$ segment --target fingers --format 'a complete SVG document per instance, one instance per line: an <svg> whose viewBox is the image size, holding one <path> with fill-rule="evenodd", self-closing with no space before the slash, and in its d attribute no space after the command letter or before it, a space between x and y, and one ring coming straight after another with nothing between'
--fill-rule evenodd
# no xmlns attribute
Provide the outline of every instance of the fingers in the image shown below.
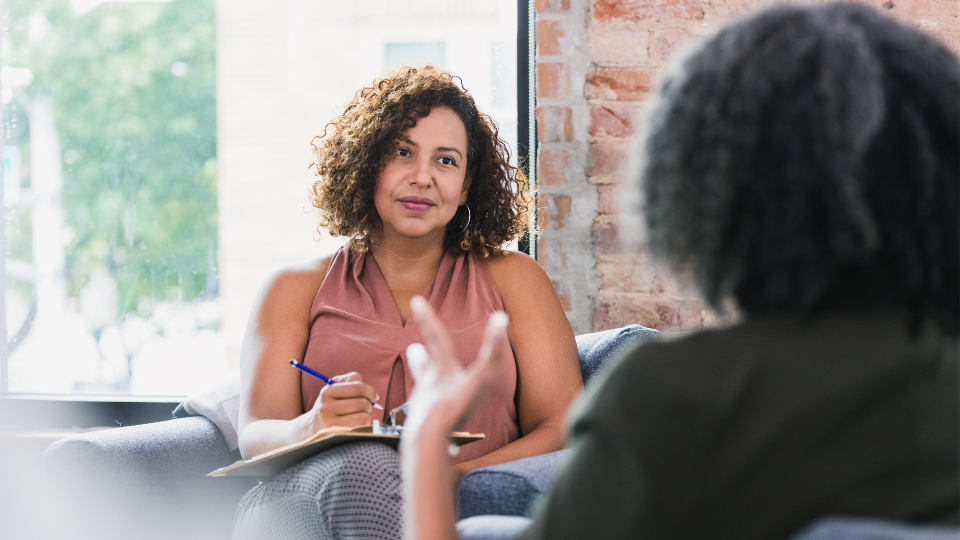
<svg viewBox="0 0 960 540"><path fill-rule="evenodd" d="M340 416L329 425L352 428L355 427L367 426L372 424L372 416L368 413L356 413L354 414Z"/></svg>
<svg viewBox="0 0 960 540"><path fill-rule="evenodd" d="M504 312L497 312L491 316L486 327L484 340L475 362L468 368L468 377L474 377L487 374L492 377L496 372L506 353L509 346L509 341L506 331L510 319Z"/></svg>
<svg viewBox="0 0 960 540"><path fill-rule="evenodd" d="M320 418L324 427L353 427L369 425L372 423L372 403L368 396L364 396L367 392L362 383L339 383L335 385L329 385L323 389L315 407L315 412ZM352 388L341 388L351 386Z"/></svg>
<svg viewBox="0 0 960 540"><path fill-rule="evenodd" d="M460 392L466 399L465 409L461 421L469 417L495 379L496 375L509 347L509 340L506 333L508 318L505 313L495 313L488 323L483 344L476 360L467 370Z"/></svg>
<svg viewBox="0 0 960 540"><path fill-rule="evenodd" d="M411 310L418 324L422 338L430 359L437 364L437 368L442 372L459 367L455 350L450 336L432 309L422 297L418 296L411 299Z"/></svg>
<svg viewBox="0 0 960 540"><path fill-rule="evenodd" d="M436 314L422 297L415 297L411 301L411 309L419 325L424 345L414 344L407 348L407 358L415 379L425 379L430 375L433 367L437 368L442 374L450 370L459 371L460 367L452 341ZM495 372L510 343L505 332L510 319L505 313L499 312L492 315L488 323L483 344L476 360L469 368L468 375L472 377L490 370L491 374Z"/></svg>
<svg viewBox="0 0 960 540"><path fill-rule="evenodd" d="M321 389L320 400L342 400L354 398L363 398L371 402L376 402L379 398L375 390L371 386L361 382L339 382L338 380L337 384L327 385Z"/></svg>
<svg viewBox="0 0 960 540"><path fill-rule="evenodd" d="M432 368L430 361L429 355L425 347L419 343L413 343L407 347L406 352L408 363L410 367L412 376L417 384L429 384L435 376L436 370Z"/></svg>
<svg viewBox="0 0 960 540"><path fill-rule="evenodd" d="M355 427L368 426L372 424L372 415L368 413L359 412L347 415L323 415L324 427L342 427L351 428Z"/></svg>
<svg viewBox="0 0 960 540"><path fill-rule="evenodd" d="M337 416L346 416L358 413L372 414L372 406L370 402L363 398L352 398L354 399L335 400L326 405L323 409L324 414L332 417Z"/></svg>
<svg viewBox="0 0 960 540"><path fill-rule="evenodd" d="M335 376L331 378L338 383L347 382L362 382L362 378L360 374L356 372L351 372L346 374Z"/></svg>

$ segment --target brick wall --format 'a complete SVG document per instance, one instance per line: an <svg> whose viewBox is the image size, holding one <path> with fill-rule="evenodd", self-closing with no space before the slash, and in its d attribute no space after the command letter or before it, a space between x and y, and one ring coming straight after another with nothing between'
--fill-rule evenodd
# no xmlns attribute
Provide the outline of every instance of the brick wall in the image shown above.
<svg viewBox="0 0 960 540"><path fill-rule="evenodd" d="M676 50L706 36L730 19L774 3L768 0L537 0L538 117L541 237L538 258L552 279L577 333L637 323L671 333L694 330L715 324L718 318L687 288L681 287L643 252L642 233L620 219L622 201L631 193L636 151L630 149L635 136L643 131L642 116L660 73ZM873 5L940 39L960 55L960 0L872 0ZM640 240L621 243L622 236Z"/></svg>
<svg viewBox="0 0 960 540"><path fill-rule="evenodd" d="M590 107L582 92L586 78L593 64L586 33L588 11L582 0L537 0L538 65L537 69L538 95L537 113L539 149L538 160L539 202L539 216L542 233L538 246L538 258L552 279L570 320L577 333L589 332L592 326L592 300L601 286L595 270L592 224L597 212L598 194L595 186L586 181L584 174L590 164Z"/></svg>

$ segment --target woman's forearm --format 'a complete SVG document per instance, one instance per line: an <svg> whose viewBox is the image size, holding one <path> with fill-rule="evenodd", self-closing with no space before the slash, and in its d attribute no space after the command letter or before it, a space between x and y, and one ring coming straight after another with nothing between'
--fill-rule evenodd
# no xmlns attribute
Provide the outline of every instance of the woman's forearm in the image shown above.
<svg viewBox="0 0 960 540"><path fill-rule="evenodd" d="M242 458L247 459L306 439L312 434L302 415L291 420L262 419L250 422L243 427L239 436L239 446Z"/></svg>
<svg viewBox="0 0 960 540"><path fill-rule="evenodd" d="M456 468L460 478L472 470L482 467L489 466L556 451L566 447L566 432L562 421L558 420L550 422L543 422L529 433L497 450L476 459L458 464Z"/></svg>
<svg viewBox="0 0 960 540"><path fill-rule="evenodd" d="M454 499L450 491L453 472L450 466L448 453L449 443L448 434L426 430L417 430L405 433L401 443L401 457L403 462L405 519L407 540L456 540Z"/></svg>

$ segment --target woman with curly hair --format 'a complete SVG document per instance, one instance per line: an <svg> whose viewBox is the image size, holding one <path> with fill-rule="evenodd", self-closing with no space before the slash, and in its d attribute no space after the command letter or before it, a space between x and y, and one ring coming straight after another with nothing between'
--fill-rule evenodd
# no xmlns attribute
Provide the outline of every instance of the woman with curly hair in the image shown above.
<svg viewBox="0 0 960 540"><path fill-rule="evenodd" d="M837 515L887 521L860 523L859 533L846 521L821 524L822 538L956 538L960 514L960 100L960 62L943 44L864 5L850 2L818 6L778 6L726 27L686 58L665 80L647 144L643 188L650 249L680 275L688 276L717 310L732 302L742 317L737 324L659 343L647 343L624 355L589 392L572 424L573 455L519 539L786 539L819 517ZM414 307L429 353L414 345L409 354L417 381L402 447L412 540L455 539L453 503L445 484L448 471L440 460L450 427L461 421L494 373L480 366L463 373L429 304L418 301ZM496 368L507 345L502 317L491 320L490 346L475 365ZM912 529L905 523L949 526ZM513 530L527 525L514 517Z"/></svg>
<svg viewBox="0 0 960 540"><path fill-rule="evenodd" d="M492 313L505 312L514 320L506 361L497 372L498 386L465 429L487 437L465 446L453 460L452 490L471 469L559 450L564 444L562 417L582 385L574 336L552 284L535 260L502 247L527 228L529 198L526 180L508 161L508 148L498 137L494 121L478 111L471 96L449 74L427 67L402 69L359 91L315 146L316 181L312 190L313 202L330 234L349 238L348 244L333 255L281 268L265 283L256 300L241 353L243 366L240 423L240 451L247 458L305 439L322 428L367 426L406 402L414 386L404 349L421 338L418 325L410 316L410 298L423 296L455 332L455 350L465 358L474 358L480 349L485 321ZM285 471L247 493L237 512L234 535L239 538L397 538L401 533L400 465L396 451L380 443L353 443L328 450ZM291 357L334 378L338 384L328 386L289 367Z"/></svg>

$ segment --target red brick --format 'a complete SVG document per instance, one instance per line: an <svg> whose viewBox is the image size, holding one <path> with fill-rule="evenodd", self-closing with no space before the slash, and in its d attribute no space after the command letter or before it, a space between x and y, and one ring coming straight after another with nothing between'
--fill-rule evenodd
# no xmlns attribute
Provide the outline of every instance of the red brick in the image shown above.
<svg viewBox="0 0 960 540"><path fill-rule="evenodd" d="M958 14L958 7L957 0L874 0L873 4L879 8L883 8L884 11L896 16L939 17L956 17Z"/></svg>
<svg viewBox="0 0 960 540"><path fill-rule="evenodd" d="M767 5L766 0L724 0L721 2L713 2L710 6L711 14L720 18L727 18L731 16L738 15L760 8Z"/></svg>
<svg viewBox="0 0 960 540"><path fill-rule="evenodd" d="M626 147L618 145L602 144L596 143L589 146L590 153L593 160L593 166L588 173L589 177L606 176L614 176L619 175L627 161Z"/></svg>
<svg viewBox="0 0 960 540"><path fill-rule="evenodd" d="M538 139L540 143L561 142L569 142L573 140L572 131L572 110L568 107L537 107L538 134Z"/></svg>
<svg viewBox="0 0 960 540"><path fill-rule="evenodd" d="M538 203L537 222L538 228L542 230L550 228L551 216L548 208L544 208L547 206L547 195L541 193L538 197Z"/></svg>
<svg viewBox="0 0 960 540"><path fill-rule="evenodd" d="M639 21L649 19L702 19L704 15L704 10L699 0L593 0L592 5L593 17L599 21L619 20L624 21Z"/></svg>
<svg viewBox="0 0 960 540"><path fill-rule="evenodd" d="M540 194L538 202L539 206L538 218L539 224L542 229L557 228L557 229L565 227L565 220L571 209L571 205L572 201L570 195L544 194Z"/></svg>
<svg viewBox="0 0 960 540"><path fill-rule="evenodd" d="M538 182L547 185L556 185L567 184L566 170L569 159L569 153L565 150L543 150L542 148L539 152L539 166L537 172L537 176Z"/></svg>
<svg viewBox="0 0 960 540"><path fill-rule="evenodd" d="M566 254L562 247L556 239L541 236L538 242L537 260L544 269L549 275L563 270L566 266Z"/></svg>
<svg viewBox="0 0 960 540"><path fill-rule="evenodd" d="M588 76L586 92L588 99L627 100L640 100L645 98L653 89L656 72L643 70L617 69L602 69L593 71Z"/></svg>
<svg viewBox="0 0 960 540"><path fill-rule="evenodd" d="M536 0L535 7L538 12L549 12L566 11L570 9L570 0Z"/></svg>
<svg viewBox="0 0 960 540"><path fill-rule="evenodd" d="M619 186L614 184L603 184L597 186L598 194L598 214L609 214L614 215L619 214L620 210Z"/></svg>
<svg viewBox="0 0 960 540"><path fill-rule="evenodd" d="M551 281L557 293L562 307L565 312L568 312L572 311L571 294L569 285L565 283L557 281Z"/></svg>
<svg viewBox="0 0 960 540"><path fill-rule="evenodd" d="M684 331L702 329L707 319L713 326L719 323L700 300L692 299L683 299L669 300L651 297L628 294L606 295L605 299L596 304L593 315L593 322L595 331L623 326L634 323L664 331Z"/></svg>
<svg viewBox="0 0 960 540"><path fill-rule="evenodd" d="M537 28L538 56L549 56L568 55L572 54L573 50L572 44L568 35L569 22L564 21L538 21Z"/></svg>
<svg viewBox="0 0 960 540"><path fill-rule="evenodd" d="M684 30L672 29L654 31L650 44L650 58L662 64L668 62L677 49L692 38L689 32Z"/></svg>
<svg viewBox="0 0 960 540"><path fill-rule="evenodd" d="M723 319L709 306L705 306L703 312L703 323L702 328L714 328L719 326L723 323Z"/></svg>
<svg viewBox="0 0 960 540"><path fill-rule="evenodd" d="M677 302L677 311L679 318L679 326L681 330L698 330L704 327L705 306L702 301L696 300L681 300Z"/></svg>
<svg viewBox="0 0 960 540"><path fill-rule="evenodd" d="M677 303L671 302L667 302L653 301L652 307L659 317L659 322L657 326L657 330L681 330L681 319Z"/></svg>
<svg viewBox="0 0 960 540"><path fill-rule="evenodd" d="M627 299L620 298L618 299L600 300L595 303L592 316L593 331L601 331L624 326L630 324L638 324L650 328L660 328L660 317L656 311L652 309L648 302L632 302Z"/></svg>
<svg viewBox="0 0 960 540"><path fill-rule="evenodd" d="M597 331L624 326L630 324L638 324L663 331L674 331L698 329L703 326L699 300L665 300L632 294L619 294L617 295L606 295L594 305L593 322L594 330ZM691 316L690 320L685 321L683 316Z"/></svg>
<svg viewBox="0 0 960 540"><path fill-rule="evenodd" d="M633 135L636 131L636 119L638 111L637 107L628 107L606 106L597 105L591 108L591 124L589 130L590 136L607 135L615 137L627 137Z"/></svg>
<svg viewBox="0 0 960 540"><path fill-rule="evenodd" d="M609 262L597 261L596 269L601 279L601 289L606 292L617 293L640 293L664 295L664 280L658 272L658 267L651 263L649 255L644 253L616 258L616 262Z"/></svg>
<svg viewBox="0 0 960 540"><path fill-rule="evenodd" d="M570 97L570 74L569 67L564 63L545 63L538 64L537 71L538 90L537 88L538 97L543 98L551 98L562 99Z"/></svg>
<svg viewBox="0 0 960 540"><path fill-rule="evenodd" d="M596 256L615 255L622 252L619 239L618 228L615 223L595 222L593 226L593 237Z"/></svg>

